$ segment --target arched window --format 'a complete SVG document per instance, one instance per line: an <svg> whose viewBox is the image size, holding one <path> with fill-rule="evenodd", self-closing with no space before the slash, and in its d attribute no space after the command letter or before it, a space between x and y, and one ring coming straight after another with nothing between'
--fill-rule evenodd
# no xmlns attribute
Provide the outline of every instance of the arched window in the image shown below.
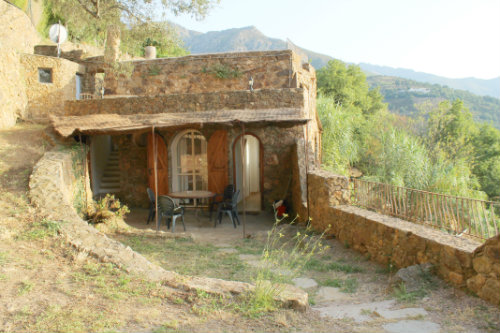
<svg viewBox="0 0 500 333"><path fill-rule="evenodd" d="M184 191L207 190L208 179L207 166L207 143L205 137L198 131L190 129L179 133L172 142L172 152L173 162L172 169L173 173L172 178L172 191Z"/></svg>

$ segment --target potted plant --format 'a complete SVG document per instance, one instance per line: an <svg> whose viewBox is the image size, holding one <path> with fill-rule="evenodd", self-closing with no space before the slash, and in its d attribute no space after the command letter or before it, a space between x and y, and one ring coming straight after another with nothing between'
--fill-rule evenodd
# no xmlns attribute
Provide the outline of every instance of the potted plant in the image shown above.
<svg viewBox="0 0 500 333"><path fill-rule="evenodd" d="M156 47L160 47L160 43L159 42L148 37L143 43L144 52L146 60L147 59L155 59L156 57Z"/></svg>

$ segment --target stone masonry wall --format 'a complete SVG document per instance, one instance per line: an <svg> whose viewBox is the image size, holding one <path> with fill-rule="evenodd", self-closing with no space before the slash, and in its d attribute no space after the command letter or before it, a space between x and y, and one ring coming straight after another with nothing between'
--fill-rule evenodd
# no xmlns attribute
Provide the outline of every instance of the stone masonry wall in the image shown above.
<svg viewBox="0 0 500 333"><path fill-rule="evenodd" d="M152 96L177 93L198 93L222 91L249 90L248 80L252 76L254 81L254 89L268 89L287 88L291 87L293 74L292 69L292 51L288 50L277 51L214 54L204 55L194 55L176 58L167 58L122 62L122 73L118 70L114 72L110 71L106 77L105 85L107 94L114 95L129 95Z"/></svg>
<svg viewBox="0 0 500 333"><path fill-rule="evenodd" d="M308 178L310 199L310 211L312 219L312 225L319 230L324 230L329 227L328 234L332 234L341 242L364 254L373 260L386 265L391 264L398 268L429 262L436 266L436 273L442 278L458 288L467 288L481 297L497 305L500 305L500 245L498 236L488 240L482 247L478 242L463 238L459 238L425 226L386 216L357 207L345 205L348 201L348 178L337 176L322 170L310 171Z"/></svg>
<svg viewBox="0 0 500 333"><path fill-rule="evenodd" d="M0 1L0 20L1 24L0 37L0 129L10 127L15 125L17 119L24 116L25 108L28 102L26 94L26 86L21 64L19 58L21 53L33 52L33 47L40 39L36 30L29 18L25 13L16 7L4 1Z"/></svg>
<svg viewBox="0 0 500 333"><path fill-rule="evenodd" d="M264 89L252 92L248 91L233 91L193 94L176 94L153 97L110 98L90 100L66 101L64 111L59 114L63 115L72 115L107 114L151 114L167 112L185 112L215 110L250 109L289 108L299 108L304 106L302 89Z"/></svg>
<svg viewBox="0 0 500 333"><path fill-rule="evenodd" d="M293 148L297 139L302 133L300 125L291 127L265 126L254 126L246 126L245 133L254 135L260 140L263 150L263 180L262 189L264 209L270 210L273 201L286 198L292 190L291 184L292 180L292 169L290 168ZM122 179L120 192L116 195L128 205L135 207L147 207L149 202L145 191L148 185L147 172L147 150L144 142L148 132L141 134L119 135L113 136L113 141L118 147L121 174L119 179ZM228 174L230 183L234 180L233 169L233 145L235 141L242 133L241 128L237 127L232 128L208 125L202 127L196 126L191 127L203 133L207 141L215 130L222 129L228 130ZM160 130L159 132L163 137L168 148L169 185L172 186L172 166L171 145L176 135L184 129L175 130Z"/></svg>
<svg viewBox="0 0 500 333"><path fill-rule="evenodd" d="M76 96L76 73L84 73L84 68L78 64L65 59L29 54L23 54L20 59L24 70L24 74L26 85L26 92L28 101L27 110L27 118L41 119L46 118L52 114L61 114L64 107L64 101L69 100L75 100ZM43 83L39 82L38 68L48 68L52 69L52 83Z"/></svg>

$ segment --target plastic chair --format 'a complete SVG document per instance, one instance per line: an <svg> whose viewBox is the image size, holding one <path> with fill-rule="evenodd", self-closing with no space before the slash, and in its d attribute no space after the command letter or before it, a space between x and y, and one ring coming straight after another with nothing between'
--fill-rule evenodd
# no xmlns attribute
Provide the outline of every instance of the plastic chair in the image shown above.
<svg viewBox="0 0 500 333"><path fill-rule="evenodd" d="M211 204L210 202L209 213L209 220L213 219L212 218L212 211L213 213L215 207L224 202L230 202L234 193L234 186L233 184L229 184L224 188L224 192L222 193L218 193L214 195ZM222 197L221 199L217 200L218 197Z"/></svg>
<svg viewBox="0 0 500 333"><path fill-rule="evenodd" d="M237 206L238 202L238 198L240 191L240 190L235 191L232 196L230 201L225 201L219 204L218 209L217 215L219 223L220 224L221 223L223 214L226 213L229 217L235 228L237 227L236 224L236 220L239 226L240 222L239 218ZM217 220L216 219L214 226L215 228L217 224Z"/></svg>
<svg viewBox="0 0 500 333"><path fill-rule="evenodd" d="M172 232L175 232L175 223L177 218L180 217L185 231L186 231L184 220L184 207L176 205L173 200L173 199L167 196L161 195L163 196L159 196L158 203L159 214L160 220L160 225L163 217L166 217L167 228L170 229L170 222L172 222Z"/></svg>
<svg viewBox="0 0 500 333"><path fill-rule="evenodd" d="M150 221L153 221L156 214L155 195L151 188L148 187L147 189L147 193L149 198L150 204L149 209L149 213L147 221L147 225L148 223L149 225Z"/></svg>

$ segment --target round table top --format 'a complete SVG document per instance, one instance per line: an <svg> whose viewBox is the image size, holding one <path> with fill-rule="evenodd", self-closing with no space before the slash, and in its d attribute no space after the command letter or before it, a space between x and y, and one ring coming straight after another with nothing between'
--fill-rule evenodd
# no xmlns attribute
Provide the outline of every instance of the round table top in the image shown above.
<svg viewBox="0 0 500 333"><path fill-rule="evenodd" d="M169 197L180 199L195 199L208 198L212 197L216 193L209 191L182 191L178 192L173 192L168 194Z"/></svg>

